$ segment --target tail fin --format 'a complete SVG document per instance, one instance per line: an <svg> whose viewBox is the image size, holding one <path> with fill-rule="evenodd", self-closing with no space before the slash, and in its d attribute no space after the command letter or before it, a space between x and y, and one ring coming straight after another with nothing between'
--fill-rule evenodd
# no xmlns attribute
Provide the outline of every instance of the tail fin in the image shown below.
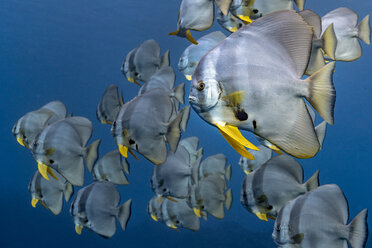
<svg viewBox="0 0 372 248"><path fill-rule="evenodd" d="M322 148L326 133L327 125L327 124L324 120L323 122L316 126L315 129L318 139L320 145L320 149Z"/></svg>
<svg viewBox="0 0 372 248"><path fill-rule="evenodd" d="M295 0L295 2L300 12L301 11L304 9L305 1L306 0Z"/></svg>
<svg viewBox="0 0 372 248"><path fill-rule="evenodd" d="M335 62L331 62L326 65L305 80L309 83L309 89L310 93L307 99L310 103L315 109L323 118L326 121L330 124L334 124L334 109L336 97L336 92L332 81L333 73L335 66Z"/></svg>
<svg viewBox="0 0 372 248"><path fill-rule="evenodd" d="M131 215L131 204L132 200L130 199L122 205L120 206L118 215L118 219L121 226L124 231L126 228L127 223Z"/></svg>
<svg viewBox="0 0 372 248"><path fill-rule="evenodd" d="M170 64L170 51L168 50L162 55L160 63L160 68L167 66L171 65Z"/></svg>
<svg viewBox="0 0 372 248"><path fill-rule="evenodd" d="M96 161L98 157L98 147L101 141L100 139L94 142L88 147L86 149L85 159L86 165L89 171L91 172L94 164Z"/></svg>
<svg viewBox="0 0 372 248"><path fill-rule="evenodd" d="M367 241L368 235L368 227L367 223L368 211L369 210L365 209L358 214L348 226L349 232L350 230L349 236L349 240L348 240L352 248L361 248L365 247Z"/></svg>
<svg viewBox="0 0 372 248"><path fill-rule="evenodd" d="M306 186L307 191L310 191L318 187L319 187L319 170L317 170L311 178L305 183L304 184L305 188Z"/></svg>
<svg viewBox="0 0 372 248"><path fill-rule="evenodd" d="M186 106L185 108L184 106L182 120L180 126L185 133L187 125L189 119L190 111L190 106Z"/></svg>
<svg viewBox="0 0 372 248"><path fill-rule="evenodd" d="M67 182L66 183L64 191L64 198L67 203L69 201L71 197L74 192L74 189L71 183Z"/></svg>
<svg viewBox="0 0 372 248"><path fill-rule="evenodd" d="M174 97L182 104L184 104L185 87L185 83L182 83L173 90Z"/></svg>
<svg viewBox="0 0 372 248"><path fill-rule="evenodd" d="M225 170L225 177L226 177L229 182L231 178L231 165L229 165Z"/></svg>
<svg viewBox="0 0 372 248"><path fill-rule="evenodd" d="M168 128L168 132L166 135L167 141L173 153L175 153L177 149L178 144L181 134L180 126L181 128L182 126L182 122L184 118L185 111L188 112L190 111L189 106L187 106L180 111L175 119L170 123L169 124Z"/></svg>
<svg viewBox="0 0 372 248"><path fill-rule="evenodd" d="M370 40L371 30L369 21L370 17L368 14L360 23L358 26L358 37L364 42L369 45L370 44Z"/></svg>
<svg viewBox="0 0 372 248"><path fill-rule="evenodd" d="M333 23L327 27L323 34L322 39L324 42L323 49L328 56L333 60L335 60L335 52L337 44L337 39L334 31L333 24Z"/></svg>
<svg viewBox="0 0 372 248"><path fill-rule="evenodd" d="M232 189L230 188L225 194L225 205L227 210L230 210L232 203Z"/></svg>

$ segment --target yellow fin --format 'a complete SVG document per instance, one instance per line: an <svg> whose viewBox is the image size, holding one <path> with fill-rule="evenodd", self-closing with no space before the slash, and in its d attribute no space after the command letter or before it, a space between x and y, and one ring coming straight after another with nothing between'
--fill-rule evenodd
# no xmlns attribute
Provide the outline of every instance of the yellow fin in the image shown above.
<svg viewBox="0 0 372 248"><path fill-rule="evenodd" d="M244 170L245 174L248 175L251 173L247 170Z"/></svg>
<svg viewBox="0 0 372 248"><path fill-rule="evenodd" d="M219 129L218 129L222 135L231 146L242 156L248 159L253 160L254 160L254 156L245 149L244 146L239 143L221 130Z"/></svg>
<svg viewBox="0 0 372 248"><path fill-rule="evenodd" d="M192 36L190 30L187 30L186 32L186 36L187 40L188 40L192 43L196 45L198 45L198 43Z"/></svg>
<svg viewBox="0 0 372 248"><path fill-rule="evenodd" d="M83 227L82 225L75 224L75 230L78 235L81 235Z"/></svg>
<svg viewBox="0 0 372 248"><path fill-rule="evenodd" d="M131 77L130 77L126 79L128 80L128 81L132 83L134 83L141 87L141 85L138 81Z"/></svg>
<svg viewBox="0 0 372 248"><path fill-rule="evenodd" d="M240 105L243 102L244 98L244 91L237 91L223 97L222 100L226 101L228 106L232 107Z"/></svg>
<svg viewBox="0 0 372 248"><path fill-rule="evenodd" d="M120 153L123 157L127 158L127 154L128 148L127 147L120 144L118 144L118 146Z"/></svg>
<svg viewBox="0 0 372 248"><path fill-rule="evenodd" d="M49 156L53 155L56 149L54 148L50 148L46 150L46 155Z"/></svg>
<svg viewBox="0 0 372 248"><path fill-rule="evenodd" d="M252 21L250 17L248 16L241 15L237 15L238 18L245 22L245 24L253 23L252 22Z"/></svg>
<svg viewBox="0 0 372 248"><path fill-rule="evenodd" d="M139 160L137 156L133 153L133 151L129 148L128 150L131 155L137 160Z"/></svg>
<svg viewBox="0 0 372 248"><path fill-rule="evenodd" d="M265 213L261 213L257 212L255 214L260 220L264 221L268 221L267 217Z"/></svg>
<svg viewBox="0 0 372 248"><path fill-rule="evenodd" d="M186 79L189 81L193 80L192 79L192 75L185 75Z"/></svg>
<svg viewBox="0 0 372 248"><path fill-rule="evenodd" d="M34 207L34 209L39 201L38 199L33 198L31 202L32 207Z"/></svg>
<svg viewBox="0 0 372 248"><path fill-rule="evenodd" d="M47 170L47 171L55 180L59 180L58 179L55 175L52 169L53 168L48 167Z"/></svg>
<svg viewBox="0 0 372 248"><path fill-rule="evenodd" d="M171 32L167 35L177 35L179 32L179 30L177 30L175 31Z"/></svg>
<svg viewBox="0 0 372 248"><path fill-rule="evenodd" d="M229 31L232 32L232 33L237 31L239 29L237 27L236 27L229 28Z"/></svg>
<svg viewBox="0 0 372 248"><path fill-rule="evenodd" d="M201 216L201 210L196 208L193 208L193 210L195 214L198 218L201 218L202 214Z"/></svg>
<svg viewBox="0 0 372 248"><path fill-rule="evenodd" d="M155 221L157 222L158 220L158 218L153 214L151 214L151 218Z"/></svg>
<svg viewBox="0 0 372 248"><path fill-rule="evenodd" d="M221 123L216 123L217 128L224 133L233 139L238 143L252 150L260 151L259 150L259 148L258 148L250 142L242 135L240 131L237 127Z"/></svg>
<svg viewBox="0 0 372 248"><path fill-rule="evenodd" d="M44 164L40 163L38 163L38 169L40 173L43 177L44 178L49 181L49 178L47 174L48 168L48 166Z"/></svg>
<svg viewBox="0 0 372 248"><path fill-rule="evenodd" d="M48 210L49 210L49 209L42 200L41 202L40 200L40 204L45 208Z"/></svg>
<svg viewBox="0 0 372 248"><path fill-rule="evenodd" d="M177 231L179 231L177 226L176 226L173 224L167 224L167 226Z"/></svg>
<svg viewBox="0 0 372 248"><path fill-rule="evenodd" d="M176 199L170 196L167 196L167 199L174 202L178 202Z"/></svg>
<svg viewBox="0 0 372 248"><path fill-rule="evenodd" d="M268 146L270 147L269 148L277 152L281 152L280 149L276 146L272 144Z"/></svg>
<svg viewBox="0 0 372 248"><path fill-rule="evenodd" d="M23 139L18 137L17 138L17 142L21 145L25 147L27 147L26 144L25 144Z"/></svg>

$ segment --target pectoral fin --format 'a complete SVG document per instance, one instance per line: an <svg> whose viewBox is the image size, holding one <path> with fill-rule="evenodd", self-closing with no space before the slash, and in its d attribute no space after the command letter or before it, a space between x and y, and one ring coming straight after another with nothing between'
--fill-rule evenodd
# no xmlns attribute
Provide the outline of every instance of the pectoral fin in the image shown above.
<svg viewBox="0 0 372 248"><path fill-rule="evenodd" d="M244 91L237 91L223 97L222 100L225 101L227 106L234 107L238 106L243 102L244 98Z"/></svg>
<svg viewBox="0 0 372 248"><path fill-rule="evenodd" d="M139 160L137 156L133 153L133 151L129 148L128 150L131 155L137 160Z"/></svg>
<svg viewBox="0 0 372 248"><path fill-rule="evenodd" d="M176 199L170 196L167 196L167 199L174 202L178 202Z"/></svg>
<svg viewBox="0 0 372 248"><path fill-rule="evenodd" d="M123 157L127 158L127 153L128 149L127 147L120 144L118 144L118 148L120 153Z"/></svg>

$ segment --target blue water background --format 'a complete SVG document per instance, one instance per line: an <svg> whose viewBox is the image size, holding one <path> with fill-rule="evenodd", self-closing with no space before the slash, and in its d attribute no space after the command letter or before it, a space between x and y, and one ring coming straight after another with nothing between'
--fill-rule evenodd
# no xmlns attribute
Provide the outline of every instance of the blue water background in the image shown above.
<svg viewBox="0 0 372 248"><path fill-rule="evenodd" d="M171 62L177 73L177 84L187 81L176 69L179 56L189 44L187 40L177 37L169 37L168 33L175 30L180 1L170 0L112 0L108 1L86 0L0 0L0 126L1 140L0 145L1 163L0 186L0 248L37 247L87 247L91 248L114 247L264 247L276 247L271 238L273 221L263 222L243 209L239 201L240 189L244 174L238 166L239 155L229 146L216 129L204 122L192 111L185 137L198 136L206 156L224 152L233 168L233 175L230 184L233 190L234 203L222 221L210 217L207 221L201 220L200 232L184 230L176 232L159 223L154 222L146 213L147 202L153 195L149 182L153 166L142 157L139 163L130 157L131 173L128 177L131 185L116 187L121 191L122 201L133 198L132 215L125 232L118 227L114 237L106 240L85 229L80 237L75 232L73 223L68 211L70 203L64 205L63 212L57 217L39 205L35 209L30 206L31 197L26 187L37 167L30 152L18 145L11 133L11 128L18 118L52 100L62 100L73 114L87 117L93 122L94 130L91 141L101 138L100 156L116 148L110 133L110 126L100 124L96 119L96 107L105 88L115 82L124 94L124 100L128 101L136 95L139 88L125 79L121 73L120 68L123 59L128 52L145 40L153 38L161 45L162 53L168 48L171 52ZM323 149L315 158L299 161L305 169L305 181L319 168L321 184L336 183L342 188L349 202L350 216L353 217L364 208L372 208L372 165L371 160L372 134L371 99L372 47L363 44L363 57L352 63L337 63L334 81L337 91L334 126L329 126ZM321 16L338 7L344 6L355 10L361 18L372 12L372 1L360 0L308 0L305 7L315 11ZM222 30L216 22L212 29L204 32L193 32L195 39L213 30ZM86 184L92 181L91 175L86 173ZM190 84L186 83L186 98ZM246 136L253 140L252 136L245 132ZM367 247L372 247L372 242L368 242Z"/></svg>

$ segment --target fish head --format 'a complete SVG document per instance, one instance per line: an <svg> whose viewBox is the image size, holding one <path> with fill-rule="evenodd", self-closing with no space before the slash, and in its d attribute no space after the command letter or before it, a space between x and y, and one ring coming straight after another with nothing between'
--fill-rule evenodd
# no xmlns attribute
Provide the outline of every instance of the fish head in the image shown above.
<svg viewBox="0 0 372 248"><path fill-rule="evenodd" d="M178 63L178 67L179 71L182 71L180 72L184 73L184 71L187 67L189 63L188 57L188 53L189 54L187 50L182 54Z"/></svg>
<svg viewBox="0 0 372 248"><path fill-rule="evenodd" d="M27 133L24 127L25 126L23 122L23 121L25 118L24 117L17 121L17 123L13 126L12 131L12 132L18 143L23 146L27 148L31 147L30 146L30 143L28 135L25 133Z"/></svg>
<svg viewBox="0 0 372 248"><path fill-rule="evenodd" d="M199 77L195 77L195 73L191 85L190 89L189 102L194 109L197 113L207 112L211 110L212 108L216 106L221 96L222 91L220 85L218 81L212 78L205 78L203 79Z"/></svg>

